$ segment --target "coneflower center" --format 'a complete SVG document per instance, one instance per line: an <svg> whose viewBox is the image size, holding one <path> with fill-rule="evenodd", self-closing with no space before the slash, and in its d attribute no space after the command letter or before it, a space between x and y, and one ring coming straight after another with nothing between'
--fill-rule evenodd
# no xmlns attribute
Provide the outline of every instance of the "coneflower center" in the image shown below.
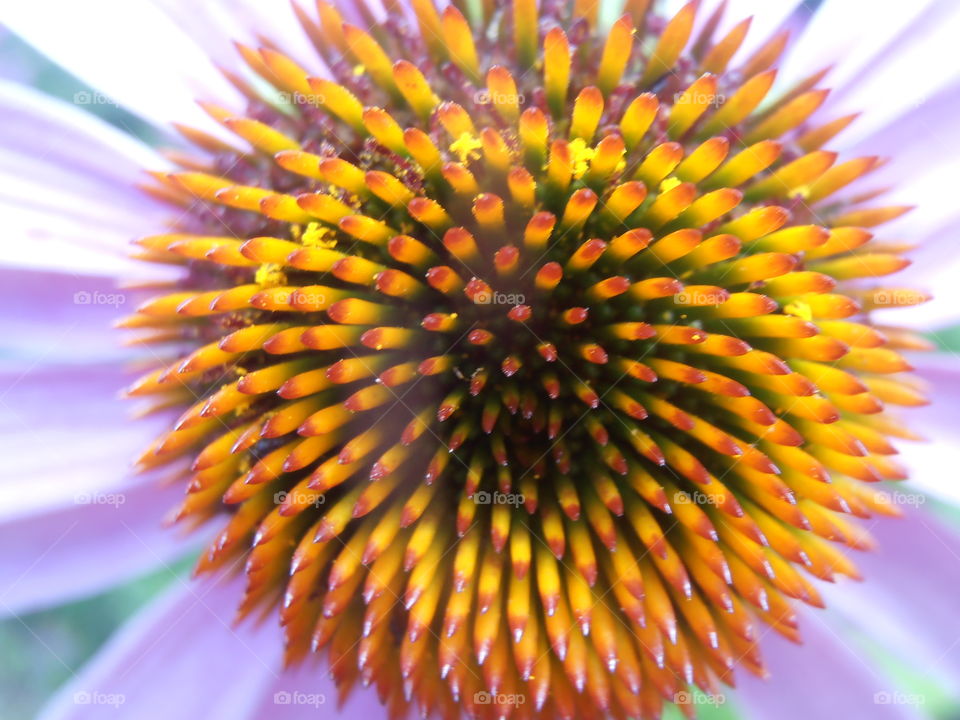
<svg viewBox="0 0 960 720"><path fill-rule="evenodd" d="M324 648L340 687L371 683L397 715L413 703L447 717L595 717L598 708L616 717L658 717L665 701L689 708L689 687L716 694L738 666L765 673L757 644L764 627L798 641L795 601L822 605L813 579L857 574L835 543L865 549L870 540L852 519L892 509L870 483L904 477L888 437L911 437L885 406L922 404L900 352L924 342L899 328L875 328L868 314L874 307L922 302L920 292L868 287L862 280L892 274L906 263L896 249L873 242L873 228L907 210L836 199L835 193L877 166L875 157L835 164L837 154L821 149L853 116L818 125L810 119L826 97L819 72L783 94L771 92L784 35L733 65L748 22L717 38L718 13L691 42L696 1L666 22L632 0L612 27L604 27L592 3L488 2L437 9L430 0L413 0L411 23L400 14L377 24L363 2L355 7L367 31L321 1L318 21L300 13L324 67L311 72L275 49L238 46L257 83L230 76L251 101L245 115L207 103L206 110L249 148L242 150L197 130L181 128L209 157L158 177L157 193L181 206L181 228L139 241L147 260L185 265L181 285L144 305L125 325L145 331L144 341L173 347L170 359L129 391L187 408L175 426L140 458L146 468L190 456L188 493L175 518L224 523L198 570L209 572L243 559L248 582L241 613L279 599L289 662Z"/></svg>

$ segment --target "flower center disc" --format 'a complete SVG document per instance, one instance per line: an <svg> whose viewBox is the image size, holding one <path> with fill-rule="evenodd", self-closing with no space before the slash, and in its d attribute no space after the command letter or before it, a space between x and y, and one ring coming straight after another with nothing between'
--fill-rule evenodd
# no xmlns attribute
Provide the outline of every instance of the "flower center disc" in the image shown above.
<svg viewBox="0 0 960 720"><path fill-rule="evenodd" d="M414 0L410 19L400 11L377 23L362 3L345 10L320 1L318 18L300 17L324 62L310 72L277 50L238 46L256 81L230 76L250 100L245 115L208 103L204 109L237 137L236 147L192 128L181 131L207 154L158 179L154 192L182 208L178 231L139 240L145 260L184 265L184 280L123 323L152 344L171 344L170 360L131 387L131 396L156 396L158 406L187 405L177 424L141 457L145 468L189 457L188 493L174 519L226 522L198 568L209 573L243 560L248 583L240 614L279 600L289 662L323 649L341 688L370 683L397 716L412 704L445 717L597 717L659 717L665 701L690 709L693 687L715 697L737 665L764 674L756 642L766 626L794 641L800 637L791 600L822 605L812 579L857 574L835 542L863 549L870 541L850 518L891 510L867 482L904 477L886 436L910 436L883 408L924 402L897 374L910 368L897 351L923 345L905 331L873 328L867 313L876 306L920 302L921 294L851 282L890 274L906 264L896 251L872 242L871 228L906 211L837 200L834 193L876 166L876 157L835 164L837 154L821 149L852 117L817 125L810 118L825 98L818 74L786 94L771 93L782 35L730 70L747 24L715 39L718 14L692 39L696 1L665 21L634 1L611 27L602 26L591 3L490 2L438 11L429 0Z"/></svg>

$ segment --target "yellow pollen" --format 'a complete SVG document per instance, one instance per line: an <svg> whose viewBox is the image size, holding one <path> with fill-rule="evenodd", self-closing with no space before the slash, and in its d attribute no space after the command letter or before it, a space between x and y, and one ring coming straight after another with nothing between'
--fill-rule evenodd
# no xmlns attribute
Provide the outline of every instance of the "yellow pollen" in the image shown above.
<svg viewBox="0 0 960 720"><path fill-rule="evenodd" d="M363 64L359 64L353 67L352 72L354 76L361 76L365 72L365 68Z"/></svg>
<svg viewBox="0 0 960 720"><path fill-rule="evenodd" d="M479 156L479 151L482 146L481 140L477 137L468 132L463 132L458 139L451 144L449 149L459 157L461 163L465 163L471 160L476 160Z"/></svg>
<svg viewBox="0 0 960 720"><path fill-rule="evenodd" d="M333 248L336 244L335 232L329 228L323 226L315 222L310 222L302 233L299 239L302 244L307 247L316 247L326 249Z"/></svg>
<svg viewBox="0 0 960 720"><path fill-rule="evenodd" d="M595 149L588 147L585 141L581 138L577 138L570 142L569 147L574 178L579 179L586 173L589 168L589 164L596 153Z"/></svg>
<svg viewBox="0 0 960 720"><path fill-rule="evenodd" d="M255 282L262 287L274 287L282 285L286 282L286 277L280 265L272 263L265 263L258 268L255 275Z"/></svg>

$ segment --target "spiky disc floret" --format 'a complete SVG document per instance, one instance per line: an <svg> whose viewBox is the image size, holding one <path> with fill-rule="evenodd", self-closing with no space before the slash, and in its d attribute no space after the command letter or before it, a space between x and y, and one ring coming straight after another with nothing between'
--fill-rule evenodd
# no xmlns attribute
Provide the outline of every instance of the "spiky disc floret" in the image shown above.
<svg viewBox="0 0 960 720"><path fill-rule="evenodd" d="M367 31L343 21L337 8L320 1L320 21L300 17L330 72L313 75L276 50L239 47L247 65L274 90L230 76L251 101L245 116L207 103L209 113L253 148L241 151L194 129L181 130L211 156L157 177L155 192L188 209L178 232L139 240L145 260L182 263L188 270L179 288L142 306L125 325L150 330L144 339L194 348L136 383L131 395L161 394L163 406L199 398L141 460L148 468L191 453L189 492L176 518L232 517L199 564L207 572L246 554L248 586L241 612L281 596L289 661L325 647L340 687L372 682L396 715L413 703L446 716L592 718L598 706L616 717L649 718L693 685L713 693L738 664L762 674L758 624L796 640L798 626L789 599L820 605L812 577L856 574L832 540L860 549L870 541L851 518L891 509L865 482L903 477L886 436L910 436L883 408L922 402L914 386L889 375L909 369L897 350L922 345L908 333L869 324L872 306L918 302L917 292L876 290L856 280L889 274L906 264L894 246L873 243L869 228L904 212L894 207L861 209L865 195L838 202L834 193L880 164L876 157L835 164L835 153L820 149L851 117L812 127L807 121L824 99L819 73L781 97L767 100L785 38L778 36L733 72L726 70L747 29L743 23L714 43L715 16L686 55L696 2L665 23L636 1L611 28L599 29L590 4L483 3L476 17L413 0L417 30L397 15Z"/></svg>

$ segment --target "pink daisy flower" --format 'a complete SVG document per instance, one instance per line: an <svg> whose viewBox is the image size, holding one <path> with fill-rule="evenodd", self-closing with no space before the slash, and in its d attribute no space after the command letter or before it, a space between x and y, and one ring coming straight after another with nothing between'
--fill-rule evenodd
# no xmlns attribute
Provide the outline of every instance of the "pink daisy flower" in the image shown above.
<svg viewBox="0 0 960 720"><path fill-rule="evenodd" d="M142 717L271 718L429 715L501 718L655 717L731 704L740 717L924 717L926 696L900 684L873 654L896 657L950 695L960 674L960 626L952 599L960 584L960 542L925 504L956 502L959 493L942 471L958 459L950 418L958 386L954 354L924 352L953 319L952 203L945 194L956 157L951 124L960 85L941 59L960 27L960 9L942 0L870 9L847 2L534 3L321 2L309 11L295 4L102 0L95 4L23 3L6 11L9 29L96 89L65 104L11 81L0 84L5 307L0 388L7 458L0 490L0 609L14 617L102 591L199 551L198 580L182 580L133 619L46 705L42 718ZM165 134L161 153L80 106L115 101ZM126 394L148 402L134 421Z"/></svg>

